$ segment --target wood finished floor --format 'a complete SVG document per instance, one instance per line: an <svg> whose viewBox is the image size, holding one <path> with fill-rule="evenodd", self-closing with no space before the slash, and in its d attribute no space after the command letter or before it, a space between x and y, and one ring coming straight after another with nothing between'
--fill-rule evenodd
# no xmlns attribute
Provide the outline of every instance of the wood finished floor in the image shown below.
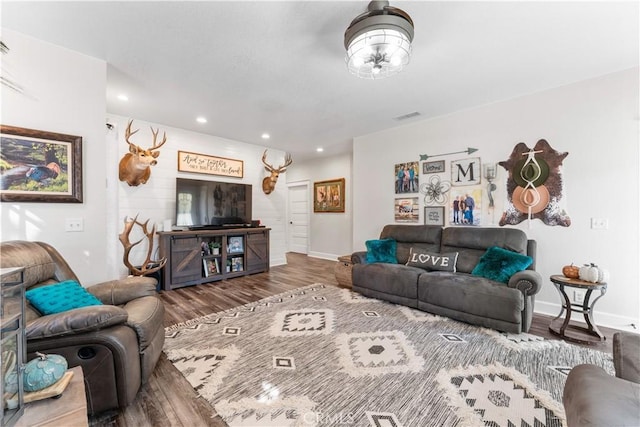
<svg viewBox="0 0 640 427"><path fill-rule="evenodd" d="M201 316L221 311L304 286L316 283L327 283L337 285L334 274L335 261L324 260L290 252L287 256L288 265L272 267L269 272L208 284L188 287L159 293L166 307L165 327ZM173 426L178 427L227 426L213 411L210 405L199 397L187 381L169 361L163 353L150 380L140 390L135 400L124 411L111 411L90 417L90 426L147 427ZM548 328L551 318L547 316L535 315L529 333L551 339L559 339L549 332ZM606 342L589 347L611 353L612 336L615 330L606 328L599 328L606 336Z"/></svg>

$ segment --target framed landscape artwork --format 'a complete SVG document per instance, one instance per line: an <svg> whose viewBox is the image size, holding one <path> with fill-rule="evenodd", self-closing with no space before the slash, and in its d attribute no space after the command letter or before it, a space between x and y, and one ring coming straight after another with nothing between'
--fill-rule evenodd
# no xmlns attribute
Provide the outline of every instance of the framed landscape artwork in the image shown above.
<svg viewBox="0 0 640 427"><path fill-rule="evenodd" d="M345 212L345 181L344 177L339 179L329 180L317 182L314 183L314 212L318 213L329 212Z"/></svg>
<svg viewBox="0 0 640 427"><path fill-rule="evenodd" d="M82 188L82 138L78 136L0 125L0 150L2 154L0 161L0 198L2 202L37 202L82 203L83 199Z"/></svg>

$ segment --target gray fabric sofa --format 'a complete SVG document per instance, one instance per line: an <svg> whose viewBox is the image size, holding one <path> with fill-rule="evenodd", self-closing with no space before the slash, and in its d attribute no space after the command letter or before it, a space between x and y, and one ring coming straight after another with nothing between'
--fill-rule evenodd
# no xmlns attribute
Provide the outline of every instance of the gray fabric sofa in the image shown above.
<svg viewBox="0 0 640 427"><path fill-rule="evenodd" d="M597 426L601 427L624 426L635 427L640 426L640 335L626 332L616 332L613 337L613 356L615 376L610 375L598 366L587 364L575 366L568 375L563 393L563 399L568 427L574 427Z"/></svg>
<svg viewBox="0 0 640 427"><path fill-rule="evenodd" d="M353 290L367 296L419 309L427 312L452 318L461 321L506 332L519 333L528 331L531 325L535 296L542 287L542 278L535 270L536 241L528 239L522 230L510 228L446 227L419 225L385 225L379 239L393 239L397 242L396 256L398 264L386 263L366 263L366 252L356 252L352 254L353 268L352 272ZM514 274L506 284L470 274L485 252L492 245L532 257L535 262L526 270ZM432 271L406 265L412 247L438 253L458 252L456 272Z"/></svg>

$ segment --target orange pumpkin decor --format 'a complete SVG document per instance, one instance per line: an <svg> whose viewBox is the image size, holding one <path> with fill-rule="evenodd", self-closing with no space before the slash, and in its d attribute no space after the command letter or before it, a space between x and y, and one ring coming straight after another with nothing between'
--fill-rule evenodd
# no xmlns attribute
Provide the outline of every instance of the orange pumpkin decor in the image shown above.
<svg viewBox="0 0 640 427"><path fill-rule="evenodd" d="M579 278L579 267L575 266L572 264L570 265L565 266L562 268L562 272L565 277L575 279Z"/></svg>

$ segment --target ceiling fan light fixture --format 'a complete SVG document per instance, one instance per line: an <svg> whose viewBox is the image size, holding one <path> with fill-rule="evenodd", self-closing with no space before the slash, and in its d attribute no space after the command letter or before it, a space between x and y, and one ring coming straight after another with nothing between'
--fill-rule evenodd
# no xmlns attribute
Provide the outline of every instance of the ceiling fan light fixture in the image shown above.
<svg viewBox="0 0 640 427"><path fill-rule="evenodd" d="M344 44L346 51L345 61L350 72L358 77L372 79L384 78L399 73L410 62L411 44L414 34L413 20L402 10L389 6L388 1L374 0L369 3L368 11L355 18L345 32Z"/></svg>

